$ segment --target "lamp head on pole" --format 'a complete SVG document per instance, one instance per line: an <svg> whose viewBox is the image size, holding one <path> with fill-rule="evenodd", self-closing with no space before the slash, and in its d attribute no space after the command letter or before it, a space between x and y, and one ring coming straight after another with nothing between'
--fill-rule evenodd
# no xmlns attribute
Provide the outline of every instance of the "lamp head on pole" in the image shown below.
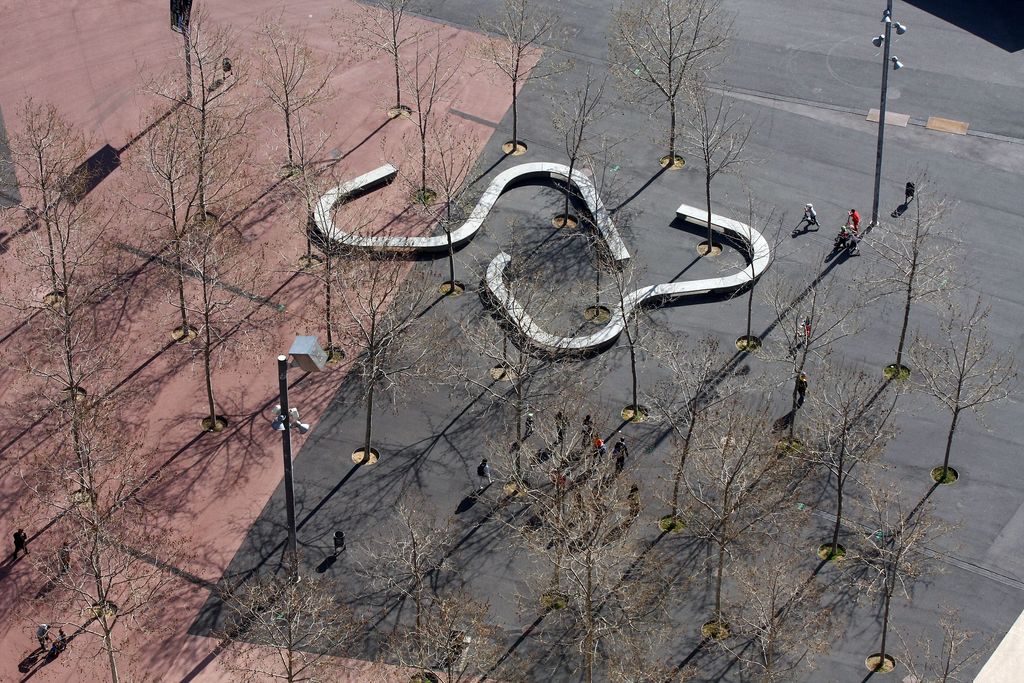
<svg viewBox="0 0 1024 683"><path fill-rule="evenodd" d="M891 13L889 9L885 9L883 13L883 19L880 21L883 23L891 23Z"/></svg>
<svg viewBox="0 0 1024 683"><path fill-rule="evenodd" d="M895 55L890 58L893 66L893 70L898 70L903 68L903 63Z"/></svg>
<svg viewBox="0 0 1024 683"><path fill-rule="evenodd" d="M902 35L907 32L907 27L898 22L893 23L893 27L898 35Z"/></svg>
<svg viewBox="0 0 1024 683"><path fill-rule="evenodd" d="M872 42L875 47L881 47L884 41L884 35L879 35L873 38L871 42Z"/></svg>

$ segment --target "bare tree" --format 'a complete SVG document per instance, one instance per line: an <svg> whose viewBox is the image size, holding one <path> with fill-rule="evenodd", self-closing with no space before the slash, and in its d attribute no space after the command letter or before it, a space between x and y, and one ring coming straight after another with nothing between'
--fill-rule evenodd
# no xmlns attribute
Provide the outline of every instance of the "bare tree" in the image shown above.
<svg viewBox="0 0 1024 683"><path fill-rule="evenodd" d="M658 347L658 341L653 323L641 305L630 305L631 294L636 290L637 268L630 259L629 263L612 264L607 270L611 275L612 287L617 306L617 314L622 316L622 334L625 338L625 346L628 352L631 383L631 402L620 411L623 418L632 422L641 422L647 419L648 409L640 405L638 357L645 350Z"/></svg>
<svg viewBox="0 0 1024 683"><path fill-rule="evenodd" d="M337 167L332 164L325 168L324 160L330 139L330 131L314 130L303 112L296 112L290 129L294 154L290 148L290 162L292 171L288 177L289 183L302 202L302 213L296 212L297 224L306 243L305 254L298 260L301 269L308 271L322 259L313 253L314 233L318 232L314 214L316 204L328 188L328 182L336 186L341 181L329 172Z"/></svg>
<svg viewBox="0 0 1024 683"><path fill-rule="evenodd" d="M523 493L532 515L523 515L513 522L530 552L544 559L551 572L540 572L529 582L533 598L538 598L552 621L550 637L578 644L583 680L590 682L603 675L601 670L635 654L641 643L655 643L665 624L664 609L672 583L664 569L665 559L645 551L635 543L630 532L642 510L638 485L626 472L616 472L613 462L585 444L572 463L553 470L549 479L542 476L529 477L536 483ZM535 462L534 468L546 468L551 464Z"/></svg>
<svg viewBox="0 0 1024 683"><path fill-rule="evenodd" d="M852 300L842 291L836 291L830 283L822 283L818 277L806 283L788 283L779 277L762 288L762 294L774 317L773 327L780 327L781 334L775 337L774 343L764 345L761 350L761 357L784 364L788 371L782 382L793 382L790 411L786 417L787 443L789 448L799 448L796 434L796 418L800 404L796 380L806 371L810 359L823 359L832 345L857 331L860 324L856 316L860 303Z"/></svg>
<svg viewBox="0 0 1024 683"><path fill-rule="evenodd" d="M374 4L363 4L359 6L360 16L355 22L355 31L343 34L345 40L351 38L369 45L371 49L387 55L393 63L394 77L395 104L388 112L392 118L410 113L410 108L402 103L403 89L401 59L401 50L410 42L419 38L418 34L403 31L403 23L407 9L416 5L414 0L384 0Z"/></svg>
<svg viewBox="0 0 1024 683"><path fill-rule="evenodd" d="M419 162L419 185L414 195L415 201L424 205L431 204L437 193L428 187L428 148L431 137L431 132L436 123L435 108L448 89L456 73L457 65L452 63L453 53L443 47L439 30L433 36L435 44L432 49L424 49L422 36L418 35L414 39L415 51L411 65L404 65L406 88L412 104L412 116L416 127L420 157Z"/></svg>
<svg viewBox="0 0 1024 683"><path fill-rule="evenodd" d="M698 339L695 346L680 344L675 348L668 348L658 356L669 372L669 378L656 384L648 396L656 416L667 420L678 441L673 448L671 484L671 492L667 498L669 513L660 520L663 530L676 531L683 529L683 521L679 515L688 455L696 442L696 438L703 430L710 412L739 391L744 383L726 367L726 360L720 349L718 340L709 336Z"/></svg>
<svg viewBox="0 0 1024 683"><path fill-rule="evenodd" d="M294 31L281 27L285 17L281 14L264 20L260 29L259 40L261 44L259 53L262 63L260 82L272 104L283 115L289 171L294 167L292 128L293 117L304 110L330 98L331 94L327 86L335 67L315 54L308 44L304 31Z"/></svg>
<svg viewBox="0 0 1024 683"><path fill-rule="evenodd" d="M928 199L925 178L920 178L917 183L918 190L913 219L905 216L884 230L868 243L877 253L887 271L869 281L865 288L869 293L869 301L892 294L900 295L903 306L901 326L895 354L895 362L885 369L886 377L904 379L911 371L902 364L912 308L918 302L932 300L939 294L956 288L954 256L956 244L950 239L951 235L939 229L948 212L948 206L942 198Z"/></svg>
<svg viewBox="0 0 1024 683"><path fill-rule="evenodd" d="M59 397L78 400L84 397L88 380L104 368L101 351L108 331L100 329L92 306L115 285L109 262L110 252L106 229L110 218L99 214L96 204L83 197L91 178L77 166L85 156L86 144L81 134L66 122L55 106L38 104L29 98L21 109L22 128L11 137L12 164L17 172L22 204L9 214L23 213L32 229L14 251L42 293L37 301L23 295L3 296L3 304L18 311L42 313L32 321L32 329L40 334L47 358L29 369L56 387Z"/></svg>
<svg viewBox="0 0 1024 683"><path fill-rule="evenodd" d="M704 637L717 639L727 636L730 630L723 611L723 586L726 566L737 553L737 548L754 537L762 537L772 530L793 496L793 490L801 475L790 459L778 458L771 446L767 405L748 406L742 397L734 397L715 409L712 425L701 432L696 449L691 452L691 475L685 483L689 501L686 517L690 531L713 546L714 602L712 619L703 626Z"/></svg>
<svg viewBox="0 0 1024 683"><path fill-rule="evenodd" d="M978 643L977 633L965 629L960 622L959 615L952 610L946 610L939 621L942 637L941 644L927 638L921 637L913 644L908 643L898 630L897 635L901 642L903 653L902 663L906 665L917 683L967 683L964 670L990 649L992 637L983 637Z"/></svg>
<svg viewBox="0 0 1024 683"><path fill-rule="evenodd" d="M733 171L735 166L746 161L742 156L747 141L751 133L751 127L742 115L733 115L731 105L726 105L724 96L717 96L717 103L711 103L712 96L708 86L701 79L691 83L686 90L686 98L690 116L690 126L685 129L684 136L689 144L696 150L704 171L705 206L708 216L708 236L706 248L703 253L707 255L715 255L714 232L712 225L711 189L712 182L719 174Z"/></svg>
<svg viewBox="0 0 1024 683"><path fill-rule="evenodd" d="M554 117L554 127L562 136L566 155L569 161L569 176L566 180L564 208L561 216L556 216L555 221L556 225L571 227L570 208L573 184L570 180L591 133L591 127L602 119L607 112L603 105L604 81L598 82L589 67L580 86L572 91L555 98L553 103L557 107Z"/></svg>
<svg viewBox="0 0 1024 683"><path fill-rule="evenodd" d="M452 230L466 215L466 208L462 199L465 184L477 153L475 145L462 128L447 120L442 120L430 129L428 137L428 156L431 160L428 175L431 183L437 190L442 201L436 213L438 223L445 233L447 244L449 277L447 282L442 284L441 292L450 295L457 295L464 290L464 285L456 280Z"/></svg>
<svg viewBox="0 0 1024 683"><path fill-rule="evenodd" d="M352 456L360 462L372 464L380 454L372 447L372 430L375 401L381 393L393 403L408 391L400 391L404 378L422 371L433 346L420 318L428 290L421 276L394 260L377 256L353 266L346 283L349 289L342 301L348 320L347 340L355 350L350 366L358 383L365 410L363 447Z"/></svg>
<svg viewBox="0 0 1024 683"><path fill-rule="evenodd" d="M753 352L759 350L762 344L760 337L752 334L752 315L755 289L767 270L778 257L778 252L783 240L782 217L775 219L775 207L771 208L767 215L760 216L756 213L753 195L748 195L748 232L745 242L745 257L748 263L750 277L749 282L743 289L746 294L746 319L745 334L737 339L736 346L740 351ZM751 230L757 230L766 241L769 249L769 263L759 276L755 273L756 260L755 245Z"/></svg>
<svg viewBox="0 0 1024 683"><path fill-rule="evenodd" d="M248 680L319 681L335 680L342 665L338 658L360 634L361 626L353 615L335 596L337 588L329 579L316 575L306 575L295 581L296 571L288 570L255 576L224 591L222 598L227 613L223 630L217 635L228 644L235 657L227 657L227 665Z"/></svg>
<svg viewBox="0 0 1024 683"><path fill-rule="evenodd" d="M941 319L941 339L935 342L919 336L911 353L922 377L917 387L935 398L950 412L951 420L946 440L943 464L932 471L933 478L940 483L951 483L956 480L956 474L951 475L949 464L954 435L962 413L968 412L980 417L985 406L1007 398L1016 376L1014 359L1010 350L993 354L993 345L987 331L987 320L990 310L979 297L970 308L960 309L951 301L947 303Z"/></svg>
<svg viewBox="0 0 1024 683"><path fill-rule="evenodd" d="M232 230L223 229L217 220L197 221L184 237L182 250L184 263L195 286L186 299L198 332L199 353L202 362L208 413L202 421L203 429L219 432L227 425L227 418L217 412L214 383L215 358L244 341L251 332L257 329L261 318L258 314L259 307L268 304L257 294L264 260L263 254L244 242L239 234Z"/></svg>
<svg viewBox="0 0 1024 683"><path fill-rule="evenodd" d="M679 168L684 160L677 154L678 116L687 85L694 72L709 68L713 57L724 47L730 27L723 14L720 0L630 0L621 4L613 13L613 32L609 40L612 69L625 96L640 104L654 104L654 109L667 108L669 120L666 132L667 154L662 160L662 165Z"/></svg>
<svg viewBox="0 0 1024 683"><path fill-rule="evenodd" d="M518 137L518 96L520 88L528 78L545 78L559 71L562 67L551 67L542 72L531 72L527 66L531 53L550 38L558 23L558 18L556 14L536 10L529 0L505 0L501 13L495 18L480 17L478 24L483 32L497 36L497 38L485 41L481 47L483 58L494 65L509 82L512 105L512 139L504 145L505 154L523 154L525 150Z"/></svg>
<svg viewBox="0 0 1024 683"><path fill-rule="evenodd" d="M122 680L126 663L120 654L128 630L145 633L159 630L169 620L153 608L170 592L174 577L162 568L176 559L181 546L169 540L166 531L153 525L154 513L137 494L148 467L121 416L126 406L109 399L102 409L94 404L79 406L74 437L66 433L51 442L49 451L38 455L25 470L26 481L46 520L57 520L52 531L60 539L60 547L50 554L37 555L36 566L49 580L44 588L50 607L59 615L86 615L88 619L84 626L63 616L53 621L97 637L112 683Z"/></svg>
<svg viewBox="0 0 1024 683"><path fill-rule="evenodd" d="M204 9L193 13L187 34L187 54L191 55L191 70L198 78L200 88L190 88L190 95L184 100L176 93L174 81L153 86L155 94L187 109L189 116L185 118L194 145L194 213L203 221L215 206L236 196L242 187L238 182L238 170L247 158L244 149L248 133L248 123L258 104L255 98L241 96L241 86L245 83L246 66L240 55L236 34L229 28L212 24ZM234 164L225 161L224 152L229 149L239 153L230 156Z"/></svg>
<svg viewBox="0 0 1024 683"><path fill-rule="evenodd" d="M872 594L881 596L882 618L879 651L867 658L874 671L890 671L894 661L887 649L892 597L899 592L909 599L909 588L929 566L922 549L948 530L931 516L928 502L924 501L908 514L901 504L899 487L888 484L868 485L869 497L865 503L861 530L860 549L855 557L858 563L865 571L859 583Z"/></svg>
<svg viewBox="0 0 1024 683"><path fill-rule="evenodd" d="M801 546L788 544L792 539L784 537L783 543L777 540L767 543L750 559L736 563L733 576L736 591L726 602L723 613L734 638L716 641L730 654L738 658L745 669L764 683L779 683L796 679L799 671L813 668L815 655L825 651L830 643L830 610L818 604L824 589L800 565Z"/></svg>
<svg viewBox="0 0 1024 683"><path fill-rule="evenodd" d="M836 506L834 527L830 544L823 544L818 552L820 558L828 560L842 557L846 550L839 545L839 536L844 522L843 511L847 480L858 464L862 469L879 455L892 434L891 422L895 409L897 395L882 396L884 385L872 381L862 372L833 367L822 373L821 388L815 392L809 406L811 414L809 421L810 438L802 453L811 463L821 466L834 481Z"/></svg>

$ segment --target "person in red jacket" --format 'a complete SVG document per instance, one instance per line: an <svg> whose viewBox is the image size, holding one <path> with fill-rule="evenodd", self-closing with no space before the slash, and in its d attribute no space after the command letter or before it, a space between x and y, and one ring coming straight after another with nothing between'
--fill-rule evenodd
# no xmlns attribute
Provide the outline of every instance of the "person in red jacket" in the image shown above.
<svg viewBox="0 0 1024 683"><path fill-rule="evenodd" d="M861 219L860 215L856 209L850 209L848 216L848 220L847 225L853 229L854 233L859 235L859 226Z"/></svg>

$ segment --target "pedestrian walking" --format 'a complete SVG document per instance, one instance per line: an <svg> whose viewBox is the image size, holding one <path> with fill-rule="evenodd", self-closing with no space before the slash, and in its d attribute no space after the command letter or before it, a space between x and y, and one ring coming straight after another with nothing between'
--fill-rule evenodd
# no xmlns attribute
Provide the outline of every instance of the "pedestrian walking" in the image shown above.
<svg viewBox="0 0 1024 683"><path fill-rule="evenodd" d="M555 416L557 443L561 444L564 440L565 432L568 426L568 422L562 411L558 411Z"/></svg>
<svg viewBox="0 0 1024 683"><path fill-rule="evenodd" d="M71 548L69 544L65 542L58 551L58 566L60 574L63 574L70 570L71 552Z"/></svg>
<svg viewBox="0 0 1024 683"><path fill-rule="evenodd" d="M585 438L589 439L593 436L594 432L593 420L591 415L587 414L584 418L581 430Z"/></svg>
<svg viewBox="0 0 1024 683"><path fill-rule="evenodd" d="M532 412L527 412L525 420L525 425L524 438L529 438L534 432L535 428L535 424L534 415Z"/></svg>
<svg viewBox="0 0 1024 683"><path fill-rule="evenodd" d="M806 372L800 372L796 380L795 386L797 395L797 407L799 408L803 406L808 385L808 377Z"/></svg>
<svg viewBox="0 0 1024 683"><path fill-rule="evenodd" d="M605 444L604 440L598 437L594 439L593 443L595 451L595 455L603 457L607 454L607 448Z"/></svg>
<svg viewBox="0 0 1024 683"><path fill-rule="evenodd" d="M49 637L50 626L45 623L41 623L37 628L36 635L40 649L45 652L47 649Z"/></svg>
<svg viewBox="0 0 1024 683"><path fill-rule="evenodd" d="M809 231L813 225L815 232L820 227L817 218L816 212L812 204L808 203L804 206L803 217L801 223L793 231L793 236L796 236L802 227Z"/></svg>
<svg viewBox="0 0 1024 683"><path fill-rule="evenodd" d="M861 220L859 212L855 209L851 208L848 213L847 226L853 229L855 233L859 233L859 227Z"/></svg>
<svg viewBox="0 0 1024 683"><path fill-rule="evenodd" d="M27 545L28 541L27 535L23 529L20 528L13 534L14 550L11 557L11 561L17 559L18 553L20 551L27 555L28 551Z"/></svg>
<svg viewBox="0 0 1024 683"><path fill-rule="evenodd" d="M487 458L483 458L479 464L477 470L477 474L481 481L480 490L483 490L488 485L492 483L491 470Z"/></svg>
<svg viewBox="0 0 1024 683"><path fill-rule="evenodd" d="M624 470L625 462L628 452L624 437L620 436L613 448L613 455L615 458L615 470L616 474L620 474Z"/></svg>
<svg viewBox="0 0 1024 683"><path fill-rule="evenodd" d="M337 556L341 552L346 551L345 533L341 530L337 530L334 532L333 539L334 555Z"/></svg>
<svg viewBox="0 0 1024 683"><path fill-rule="evenodd" d="M58 637L50 646L48 657L51 659L55 658L66 649L68 638L61 627L58 632Z"/></svg>
<svg viewBox="0 0 1024 683"><path fill-rule="evenodd" d="M810 318L805 316L798 321L794 340L794 352L802 346L809 343L812 329Z"/></svg>

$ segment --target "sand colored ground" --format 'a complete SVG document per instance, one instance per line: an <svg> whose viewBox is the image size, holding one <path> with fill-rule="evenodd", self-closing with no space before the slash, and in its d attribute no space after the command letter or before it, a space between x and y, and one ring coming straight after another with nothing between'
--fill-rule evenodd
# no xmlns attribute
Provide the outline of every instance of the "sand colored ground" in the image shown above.
<svg viewBox="0 0 1024 683"><path fill-rule="evenodd" d="M314 281L294 268L302 249L303 208L275 168L283 157L279 117L267 110L254 121L252 167L256 169L251 201L234 221L250 248L268 258L259 295L268 299L254 314L264 322L241 353L221 356L215 373L221 410L231 421L223 434L203 433L198 426L205 407L201 368L193 351L169 340L175 317L163 267L139 254L159 252L160 244L148 236L145 216L131 206L146 202L130 160L133 149L124 150L122 164L87 197L101 215L118 206L110 231L136 251L120 251L121 265L136 272L129 286L118 290L96 309L105 323L117 368L94 381L133 394L131 413L122 417L136 432L153 477L140 493L150 506L165 511L158 522L177 558L172 591L154 607L165 628L153 634L122 630L123 672L138 680L233 680L215 640L190 636L185 631L208 594L208 582L218 581L248 529L281 479L280 440L268 426L278 390L274 356L287 350L295 334L321 334ZM121 150L166 104L145 90L145 83L180 69L180 37L170 30L166 5L108 0L87 2L1 3L0 104L9 136L19 129L19 104L25 96L52 103L89 137L92 150L107 144ZM0 396L6 421L0 444L0 488L6 543L19 525L27 529L34 562L59 545L50 511L35 508L24 485L23 471L47 446L46 425L31 408L41 380L26 372L40 320L10 308L0 321ZM405 174L412 164L406 151L415 129L409 119L387 120L384 109L391 103L390 65L386 58L346 49L331 83L334 99L320 107L319 126L330 133L328 164L338 179L351 178L390 160ZM109 679L96 637L83 632L56 662L17 669L35 647L34 625L41 621L69 626L86 622L81 615L52 613L45 598L33 600L44 582L30 561L11 562L5 558L0 568L0 680L75 681ZM484 122L500 121L511 102L500 79L472 54L479 35L408 18L410 30L438 31L442 45L464 58L438 112L454 121L479 150L494 128L449 112L452 108ZM4 218L3 299L39 299L40 286L22 262L38 235L15 235L14 214ZM333 11L354 12L354 2L288 2L283 21L307 29L309 42L325 54L340 53L331 25ZM273 2L228 0L215 5L209 20L233 25L239 37L239 71L254 40L258 16L281 9ZM409 187L400 181L366 199L381 208L379 221L395 232L429 230L430 217L408 210ZM292 404L302 406L304 420L315 423L342 378L343 369L309 376L293 370ZM369 673L355 662L350 680L367 680ZM246 87L253 98L260 95L254 78Z"/></svg>

